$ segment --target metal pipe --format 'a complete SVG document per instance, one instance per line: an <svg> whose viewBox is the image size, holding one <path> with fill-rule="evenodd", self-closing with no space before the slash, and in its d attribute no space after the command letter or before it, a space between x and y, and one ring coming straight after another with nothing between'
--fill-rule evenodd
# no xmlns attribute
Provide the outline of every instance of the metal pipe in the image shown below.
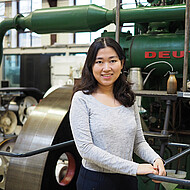
<svg viewBox="0 0 190 190"><path fill-rule="evenodd" d="M163 130L161 132L162 135L167 135L168 133L168 127L170 114L171 106L171 100L167 100L166 103L166 113L165 117ZM165 144L167 143L163 142L161 144L160 152L160 156L162 157L164 156ZM164 141L168 140L169 139L164 139Z"/></svg>
<svg viewBox="0 0 190 190"><path fill-rule="evenodd" d="M180 153L177 154L171 157L166 160L165 161L165 165L173 161L182 157L190 152L190 148L188 148L186 149Z"/></svg>
<svg viewBox="0 0 190 190"><path fill-rule="evenodd" d="M132 22L139 23L151 22L178 21L184 21L185 17L185 5L179 5L175 6L169 6L149 7L144 7L129 9L120 9L120 24L123 23L134 23ZM114 22L115 16L115 11L113 10L108 10L106 16L106 20Z"/></svg>
<svg viewBox="0 0 190 190"><path fill-rule="evenodd" d="M168 127L170 114L171 106L171 100L167 100L166 103L166 113L165 117L164 126L162 132L163 135L167 135L168 133Z"/></svg>
<svg viewBox="0 0 190 190"><path fill-rule="evenodd" d="M27 28L37 33L42 33L75 32L80 32L95 31L101 28L106 26L111 23L114 23L116 19L116 9L110 10L100 7L96 5L85 5L81 6L75 6L61 7L42 9L36 10L26 17L24 18L20 18L18 21L19 26L24 29ZM169 21L167 20L174 21L178 20L182 21L184 20L185 8L184 4L179 6L173 6L137 8L133 9L122 9L118 12L120 12L120 23L130 22L141 23L148 22ZM72 20L72 22L69 21Z"/></svg>
<svg viewBox="0 0 190 190"><path fill-rule="evenodd" d="M27 28L30 30L39 34L55 33L64 32L82 32L95 31L106 26L111 23L115 23L116 14L116 10L108 10L104 8L94 5L84 5L82 6L54 7L53 8L41 9L36 10L26 17L22 17L22 15L19 15L12 19L6 19L0 23L0 63L1 63L3 47L2 43L5 33L10 29L14 28L23 30ZM151 7L144 7L132 9L120 10L120 23L131 22L139 23L150 22L173 21L184 20L185 9L185 5L179 5L177 6ZM72 22L69 21L72 20Z"/></svg>
<svg viewBox="0 0 190 190"><path fill-rule="evenodd" d="M189 148L190 146L189 144L175 143L170 143L172 142L169 143L168 141L167 145L171 146L175 146L180 147Z"/></svg>
<svg viewBox="0 0 190 190"><path fill-rule="evenodd" d="M76 6L56 7L44 9L39 9L32 12L27 17L21 18L18 21L19 26L23 29L27 28L34 32L38 33L39 34L54 33L67 32L85 32L96 31L106 26L111 23L111 22L106 19L106 14L108 10L102 7L95 5L85 5L81 6Z"/></svg>
<svg viewBox="0 0 190 190"><path fill-rule="evenodd" d="M160 156L163 157L164 156L165 146L166 143L162 142L161 144L160 151Z"/></svg>
<svg viewBox="0 0 190 190"><path fill-rule="evenodd" d="M6 32L11 29L16 28L17 28L17 23L16 25L17 19L19 16L20 15L15 15L17 16L13 19L9 19L3 20L0 24L0 65L1 63L1 62L3 54L3 39Z"/></svg>
<svg viewBox="0 0 190 190"><path fill-rule="evenodd" d="M178 153L179 154L173 156L166 160L165 161L165 165L179 158L180 158L190 152L190 148L183 151L184 152ZM190 145L177 143L162 143L161 147L160 156L161 154L162 157L161 153L162 155L164 152L165 146L166 144L176 146L190 147ZM169 179L164 179L162 180L158 179L154 179L160 181L169 180L168 182L173 183L175 183L175 179L173 178ZM155 190L159 190L160 186L160 184L155 184ZM183 183L188 183L185 181L180 181L180 183L178 183L176 180L176 184L177 183L183 185ZM188 182L190 186L190 181L190 180L188 180L189 182ZM147 176L150 177L152 180L151 176ZM157 178L156 176L155 178Z"/></svg>
<svg viewBox="0 0 190 190"><path fill-rule="evenodd" d="M151 174L147 174L148 177L154 180L166 182L173 183L181 185L190 186L190 180L181 179L168 177L164 176L157 175Z"/></svg>
<svg viewBox="0 0 190 190"><path fill-rule="evenodd" d="M186 6L185 21L185 37L184 41L185 39L184 44L184 59L183 74L183 92L186 92L187 90L187 83L188 67L188 62L189 46L189 10L190 12L189 8L190 10L189 4L189 0L186 0Z"/></svg>
<svg viewBox="0 0 190 190"><path fill-rule="evenodd" d="M119 44L119 40L120 28L120 0L116 0L116 30L115 39Z"/></svg>
<svg viewBox="0 0 190 190"><path fill-rule="evenodd" d="M174 178L163 176L156 175L152 174L148 174L147 176L152 179L159 181L167 182L172 183L178 184L181 185L190 186L190 180L187 180ZM165 161L165 165L185 155L189 153L190 152L190 148L187 149L182 152L178 154L173 156L170 158L166 160ZM155 189L159 189L159 185L157 185L156 184ZM175 143L179 145L181 144Z"/></svg>
<svg viewBox="0 0 190 190"><path fill-rule="evenodd" d="M74 144L74 140L69 140L71 141L68 141L54 145L53 145L49 147L44 148L37 150L25 153L13 153L2 151L0 151L0 155L12 157L27 157L42 153L48 151L50 151L65 147L70 145ZM165 165L181 157L190 152L190 148L187 149L180 153L176 155L175 155L170 158L166 160L165 161ZM168 143L168 145L177 146L186 147L190 147L190 145L186 144L176 143Z"/></svg>
<svg viewBox="0 0 190 190"><path fill-rule="evenodd" d="M47 151L51 151L55 150L72 145L74 144L74 140L69 140L71 141L68 141L61 143L37 150L25 153L12 153L8 152L0 151L0 155L4 156L13 157L26 157L33 156L37 154L43 153ZM155 180L160 181L166 182L179 184L182 185L190 186L190 180L185 180L174 178L162 176L152 174L148 174L147 177L148 177ZM167 164L172 161L176 159L181 157L190 152L190 148L188 148L188 149L170 158L165 161L165 164Z"/></svg>
<svg viewBox="0 0 190 190"><path fill-rule="evenodd" d="M33 151L32 151L25 153L13 153L2 151L0 151L0 155L4 156L13 157L25 157L34 156L34 155L43 153L47 151L51 151L66 147L74 144L74 140L69 140L71 141L68 141L54 145L53 145L49 147L44 148Z"/></svg>

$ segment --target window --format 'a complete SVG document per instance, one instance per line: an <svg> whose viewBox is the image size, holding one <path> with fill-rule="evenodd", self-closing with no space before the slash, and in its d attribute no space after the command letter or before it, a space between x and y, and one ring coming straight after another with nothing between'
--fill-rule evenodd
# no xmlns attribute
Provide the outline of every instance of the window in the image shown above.
<svg viewBox="0 0 190 190"><path fill-rule="evenodd" d="M97 38L101 36L101 33L103 33L104 29L100 29L100 30L93 32L87 32L75 33L75 43L78 44L87 44L91 43ZM76 4L74 5L82 5L95 4L99 6L105 7L105 0L76 0Z"/></svg>
<svg viewBox="0 0 190 190"><path fill-rule="evenodd" d="M25 32L19 33L19 47L40 47L41 45L41 39L39 34L32 32L26 29Z"/></svg>
<svg viewBox="0 0 190 190"><path fill-rule="evenodd" d="M101 33L103 33L104 29L101 29L95 32L89 32L75 33L75 43L78 44L86 44L91 43L97 38L101 36Z"/></svg>
<svg viewBox="0 0 190 190"><path fill-rule="evenodd" d="M4 55L3 68L3 80L9 81L9 86L12 87L19 87L20 85L20 56L18 55Z"/></svg>
<svg viewBox="0 0 190 190"><path fill-rule="evenodd" d="M105 6L105 0L76 0L76 5L82 5L95 4L99 6Z"/></svg>
<svg viewBox="0 0 190 190"><path fill-rule="evenodd" d="M23 31L25 32L19 32L18 35L18 40L19 38L18 45L20 47L37 47L41 46L41 35L35 33L28 30ZM43 8L42 7L42 0L20 0L18 3L18 7L19 13L26 17L28 15L33 11L37 9Z"/></svg>
<svg viewBox="0 0 190 190"><path fill-rule="evenodd" d="M136 6L137 1L133 0L122 0L122 7L123 9L127 9L136 8L137 4ZM132 34L133 35L134 35L134 31L135 23L124 23L121 31L124 32L130 31ZM151 5L145 0L139 0L138 2L138 6L140 4L144 6L146 6Z"/></svg>
<svg viewBox="0 0 190 190"><path fill-rule="evenodd" d="M137 5L136 4L140 5L140 4L144 6L148 6L151 4L149 3L145 0L139 0L138 2L135 0L122 0L122 6L124 9L131 8L136 8Z"/></svg>
<svg viewBox="0 0 190 190"><path fill-rule="evenodd" d="M0 21L1 23L4 19L5 15L5 3L0 3Z"/></svg>

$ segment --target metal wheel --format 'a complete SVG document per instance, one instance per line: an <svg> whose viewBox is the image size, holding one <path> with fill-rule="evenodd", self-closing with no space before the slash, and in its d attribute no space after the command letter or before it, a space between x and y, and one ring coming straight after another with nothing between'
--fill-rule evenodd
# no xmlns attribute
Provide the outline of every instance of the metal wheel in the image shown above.
<svg viewBox="0 0 190 190"><path fill-rule="evenodd" d="M0 158L0 189L4 190L5 188L6 177L9 164L10 160L10 157L4 156L1 155ZM17 137L13 137L6 139L1 142L0 143L0 151L3 151L12 152Z"/></svg>
<svg viewBox="0 0 190 190"><path fill-rule="evenodd" d="M35 108L35 107L38 103L36 99L31 96L26 96L20 103L18 113L20 122L23 124L24 124L31 113Z"/></svg>
<svg viewBox="0 0 190 190"><path fill-rule="evenodd" d="M14 112L12 111L6 111L0 118L0 126L2 130L2 131L5 135L14 133L16 129L17 125L17 118Z"/></svg>
<svg viewBox="0 0 190 190"><path fill-rule="evenodd" d="M6 181L5 189L8 190L57 190L61 189L66 190L75 190L76 188L75 184L80 166L81 162L81 159L78 153L74 144L71 146L57 150L25 158L11 158ZM14 152L21 153L26 152L53 145L62 142L73 139L69 123L69 114L68 112L70 104L70 100L72 93L72 87L64 87L56 90L50 94L44 99L40 102L25 123L22 130L15 143ZM72 156L67 158L70 165L75 164L75 170L70 170L74 167L69 167L68 163L66 174L65 176L64 172L64 168L58 172L61 177L62 174L61 180L57 182L56 168L61 158L64 153ZM70 175L70 181L67 181L70 171L74 175ZM73 161L68 159L73 158Z"/></svg>

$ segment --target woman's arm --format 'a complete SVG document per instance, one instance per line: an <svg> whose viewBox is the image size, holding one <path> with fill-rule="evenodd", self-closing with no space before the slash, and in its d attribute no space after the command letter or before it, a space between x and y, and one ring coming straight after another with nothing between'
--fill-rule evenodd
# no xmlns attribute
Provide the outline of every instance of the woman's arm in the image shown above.
<svg viewBox="0 0 190 190"><path fill-rule="evenodd" d="M149 145L146 141L144 137L144 135L142 129L140 117L137 105L135 102L134 107L135 117L137 125L137 129L136 134L134 146L134 151L139 157L148 162L152 164L153 164L156 159L161 158Z"/></svg>
<svg viewBox="0 0 190 190"><path fill-rule="evenodd" d="M139 157L148 162L152 164L155 171L154 174L156 174L156 173L160 175L166 175L166 174L163 161L161 157L152 149L146 141L144 137L141 125L140 117L137 105L135 102L134 108L135 112L135 116L137 125L137 130L134 147L134 151ZM141 166L139 166L139 170L136 172L140 172L145 169L143 165Z"/></svg>

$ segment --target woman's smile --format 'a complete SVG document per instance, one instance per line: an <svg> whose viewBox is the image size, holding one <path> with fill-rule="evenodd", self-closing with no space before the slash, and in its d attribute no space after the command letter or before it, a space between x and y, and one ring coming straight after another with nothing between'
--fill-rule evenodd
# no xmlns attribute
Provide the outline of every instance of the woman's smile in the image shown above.
<svg viewBox="0 0 190 190"><path fill-rule="evenodd" d="M111 78L113 74L101 74L101 76L105 79L110 79Z"/></svg>

